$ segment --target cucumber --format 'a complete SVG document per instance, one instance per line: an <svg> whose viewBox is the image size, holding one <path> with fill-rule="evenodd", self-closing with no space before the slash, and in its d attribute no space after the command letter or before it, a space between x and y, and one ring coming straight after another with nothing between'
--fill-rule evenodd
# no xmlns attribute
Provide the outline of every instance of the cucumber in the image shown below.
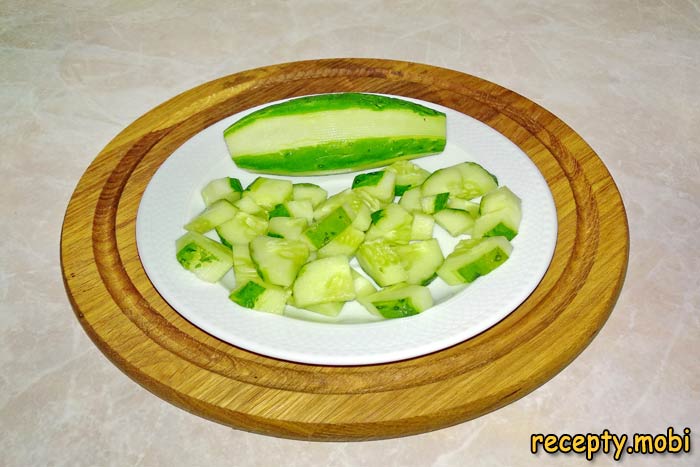
<svg viewBox="0 0 700 467"><path fill-rule="evenodd" d="M462 210L447 208L433 214L433 216L437 224L447 231L451 236L455 237L464 234L470 234L475 224L473 217L467 212Z"/></svg>
<svg viewBox="0 0 700 467"><path fill-rule="evenodd" d="M350 225L342 231L339 235L335 236L332 240L322 247L318 249L317 253L319 258L332 256L343 255L351 257L365 238L365 233L358 229L357 229Z"/></svg>
<svg viewBox="0 0 700 467"><path fill-rule="evenodd" d="M421 197L425 197L439 194L447 191L453 196L458 196L463 192L462 175L458 168L453 166L439 169L434 172L425 180L421 186Z"/></svg>
<svg viewBox="0 0 700 467"><path fill-rule="evenodd" d="M340 93L308 96L268 106L244 117L224 130L224 138L231 156L238 167L255 172L294 175L314 175L349 172L386 165L396 160L416 158L444 151L446 139L446 117L444 113L400 99L363 93Z"/></svg>
<svg viewBox="0 0 700 467"><path fill-rule="evenodd" d="M501 236L476 239L463 240L458 243L452 253L450 253L437 271L438 276L449 285L456 285L473 282L479 277L487 274L503 264L509 257L512 251L512 246L506 238Z"/></svg>
<svg viewBox="0 0 700 467"><path fill-rule="evenodd" d="M319 249L327 244L349 226L351 225L352 221L344 208L341 205L325 217L308 227L304 233L304 237L314 249Z"/></svg>
<svg viewBox="0 0 700 467"><path fill-rule="evenodd" d="M233 203L236 208L241 211L261 218L267 220L269 217L269 213L265 209L258 205L248 191L244 191L241 198L237 202Z"/></svg>
<svg viewBox="0 0 700 467"><path fill-rule="evenodd" d="M393 171L384 170L380 171L360 174L355 177L352 184L352 189L357 192L366 194L376 199L385 204L390 202L394 199L395 183L396 175Z"/></svg>
<svg viewBox="0 0 700 467"><path fill-rule="evenodd" d="M433 234L435 219L431 216L427 214L418 212L413 212L413 220L411 228L411 233L410 240L428 240L433 238Z"/></svg>
<svg viewBox="0 0 700 467"><path fill-rule="evenodd" d="M303 307L297 306L292 295L287 302L292 306L293 306L317 313L323 315L331 317L335 317L339 315L345 303L346 302L329 302L313 304L307 305Z"/></svg>
<svg viewBox="0 0 700 467"><path fill-rule="evenodd" d="M306 261L309 255L309 250L306 244L302 241L264 236L258 236L249 243L250 255L259 274L265 282L285 287L292 286L299 270Z"/></svg>
<svg viewBox="0 0 700 467"><path fill-rule="evenodd" d="M261 278L258 273L257 269L250 255L249 244L245 243L246 244L236 244L232 246L233 258L233 269L235 280L237 285L242 285L250 281L259 281Z"/></svg>
<svg viewBox="0 0 700 467"><path fill-rule="evenodd" d="M435 238L429 240L414 242L407 245L398 245L394 247L396 251L402 259L403 265L407 272L407 276L406 283L423 285L431 280L434 276L437 270L443 263L444 257L439 244Z"/></svg>
<svg viewBox="0 0 700 467"><path fill-rule="evenodd" d="M354 227L365 232L369 227L371 222L370 213L384 206L378 200L364 193L355 191L351 189L347 189L329 198L314 210L314 218L317 220L326 216L339 207L343 206L348 214L352 218Z"/></svg>
<svg viewBox="0 0 700 467"><path fill-rule="evenodd" d="M380 238L395 243L408 243L411 239L412 234L413 216L398 204L389 204L386 208L372 213L372 224L366 235L366 241L372 241Z"/></svg>
<svg viewBox="0 0 700 467"><path fill-rule="evenodd" d="M415 315L424 311L433 306L433 300L428 288L424 286L404 284L399 284L357 299L369 312L387 319L400 318Z"/></svg>
<svg viewBox="0 0 700 467"><path fill-rule="evenodd" d="M202 234L212 230L221 224L233 218L238 210L232 204L225 200L219 200L212 204L188 223L184 226L185 230Z"/></svg>
<svg viewBox="0 0 700 467"><path fill-rule="evenodd" d="M243 307L277 314L283 314L290 292L281 287L259 281L251 281L247 282L239 288L233 290L229 295L229 299Z"/></svg>
<svg viewBox="0 0 700 467"><path fill-rule="evenodd" d="M273 179L265 177L258 177L245 189L257 205L268 211L275 206L284 202L292 199L293 186L292 182L287 180Z"/></svg>
<svg viewBox="0 0 700 467"><path fill-rule="evenodd" d="M478 203L461 198L450 197L447 202L447 207L449 208L462 210L467 212L474 218L478 217L480 205Z"/></svg>
<svg viewBox="0 0 700 467"><path fill-rule="evenodd" d="M328 195L326 190L317 185L309 183L299 183L293 185L292 199L298 201L307 200L311 202L314 208L318 207L321 203L327 199Z"/></svg>
<svg viewBox="0 0 700 467"><path fill-rule="evenodd" d="M377 292L376 288L369 279L362 275L354 269L351 268L351 273L353 280L355 292L357 297L361 297Z"/></svg>
<svg viewBox="0 0 700 467"><path fill-rule="evenodd" d="M307 227L308 224L306 220L302 218L282 217L273 217L269 220L267 234L269 236L275 236L280 238L284 238L292 240L297 240L301 238L302 234Z"/></svg>
<svg viewBox="0 0 700 467"><path fill-rule="evenodd" d="M295 304L302 308L320 303L352 301L356 296L348 256L341 255L318 259L306 263L300 270L297 278L292 287Z"/></svg>
<svg viewBox="0 0 700 467"><path fill-rule="evenodd" d="M259 217L255 216L243 211L238 211L232 219L220 225L216 228L216 232L224 243L230 245L248 243L256 237L266 233L268 226L268 221Z"/></svg>
<svg viewBox="0 0 700 467"><path fill-rule="evenodd" d="M473 238L496 236L504 236L510 241L517 235L522 216L521 201L511 190L504 186L499 188L488 193L482 197L479 210L481 214L476 220L472 234Z"/></svg>
<svg viewBox="0 0 700 467"><path fill-rule="evenodd" d="M421 204L422 192L421 187L414 187L404 192L400 199L398 204L409 212L413 213L418 212L423 212Z"/></svg>
<svg viewBox="0 0 700 467"><path fill-rule="evenodd" d="M225 177L213 180L204 187L201 192L202 199L207 207L219 200L224 199L232 203L241 198L241 194L243 190L240 181L236 178Z"/></svg>
<svg viewBox="0 0 700 467"><path fill-rule="evenodd" d="M496 177L478 164L473 162L463 162L455 166L461 173L463 181L463 192L460 197L467 199L472 199L476 197L481 196L497 188L498 186L498 181Z"/></svg>
<svg viewBox="0 0 700 467"><path fill-rule="evenodd" d="M369 275L379 286L383 287L407 281L408 274L403 266L401 258L390 243L384 239L380 239L369 242L365 242L357 250L356 257L363 271Z"/></svg>
<svg viewBox="0 0 700 467"><path fill-rule="evenodd" d="M386 168L387 171L394 172L396 175L395 186L394 192L395 196L401 196L408 190L413 187L419 186L430 174L428 171L407 160L401 160L393 163Z"/></svg>
<svg viewBox="0 0 700 467"><path fill-rule="evenodd" d="M449 192L445 192L434 195L427 196L421 197L421 207L424 213L431 214L435 213L447 207L448 201L450 194Z"/></svg>
<svg viewBox="0 0 700 467"><path fill-rule="evenodd" d="M233 264L233 259L231 250L223 245L201 234L194 232L188 232L176 240L176 257L178 262L187 270L194 273L199 278L208 282L217 282L230 270Z"/></svg>

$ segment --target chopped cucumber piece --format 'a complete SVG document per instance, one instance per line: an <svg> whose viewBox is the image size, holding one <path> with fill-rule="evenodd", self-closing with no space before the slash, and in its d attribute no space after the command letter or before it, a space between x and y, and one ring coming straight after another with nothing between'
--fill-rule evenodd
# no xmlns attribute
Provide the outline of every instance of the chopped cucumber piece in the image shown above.
<svg viewBox="0 0 700 467"><path fill-rule="evenodd" d="M179 263L187 270L194 273L198 277L203 280L209 282L216 282L222 278L232 267L233 261L231 250L223 245L205 236L195 232L188 232L176 240L176 257Z"/></svg>
<svg viewBox="0 0 700 467"><path fill-rule="evenodd" d="M317 207L328 198L328 194L326 190L317 185L309 183L301 183L293 185L292 199L298 201L309 200L312 204L313 208Z"/></svg>
<svg viewBox="0 0 700 467"><path fill-rule="evenodd" d="M456 246L453 252L448 255L442 265L437 271L438 276L450 285L457 285L472 282L479 277L487 274L498 267L509 258L513 247L505 237L488 237L480 239L461 240Z"/></svg>
<svg viewBox="0 0 700 467"><path fill-rule="evenodd" d="M266 233L268 225L268 221L259 217L255 216L243 211L238 211L233 218L217 227L216 230L221 239L231 245L248 243L256 237Z"/></svg>
<svg viewBox="0 0 700 467"><path fill-rule="evenodd" d="M250 281L259 281L261 278L258 273L257 269L250 255L249 244L245 243L246 244L236 244L232 246L233 258L233 270L235 279L237 285L242 285Z"/></svg>
<svg viewBox="0 0 700 467"><path fill-rule="evenodd" d="M435 219L430 215L418 212L413 212L413 220L411 228L411 240L428 240L433 238L433 234Z"/></svg>
<svg viewBox="0 0 700 467"><path fill-rule="evenodd" d="M467 200L462 198L450 197L447 203L447 207L449 208L462 210L467 212L474 218L478 217L479 213L479 203Z"/></svg>
<svg viewBox="0 0 700 467"><path fill-rule="evenodd" d="M496 177L478 164L473 162L464 162L455 166L461 173L463 181L463 193L457 196L467 199L471 199L485 194L497 188L498 186L498 181Z"/></svg>
<svg viewBox="0 0 700 467"><path fill-rule="evenodd" d="M433 214L435 221L453 237L464 234L470 234L475 223L474 219L468 212L456 209L447 208Z"/></svg>
<svg viewBox="0 0 700 467"><path fill-rule="evenodd" d="M364 193L376 199L382 203L390 203L394 198L394 189L396 174L391 171L386 170L382 171L360 174L355 177L352 184L352 189L359 193Z"/></svg>
<svg viewBox="0 0 700 467"><path fill-rule="evenodd" d="M186 230L202 234L212 230L218 226L234 217L237 212L237 210L232 204L225 200L220 200L215 202L208 207L201 213L184 226Z"/></svg>
<svg viewBox="0 0 700 467"><path fill-rule="evenodd" d="M395 249L402 259L404 268L406 269L408 275L406 282L410 284L422 284L431 279L444 261L444 257L439 244L435 238L429 240L414 242L407 245L397 245Z"/></svg>
<svg viewBox="0 0 700 467"><path fill-rule="evenodd" d="M356 257L362 269L366 273L380 286L384 287L406 281L408 277L408 272L404 269L401 258L390 243L384 239L380 239L363 243L357 250Z"/></svg>
<svg viewBox="0 0 700 467"><path fill-rule="evenodd" d="M291 181L285 180L275 179L264 177L257 177L246 190L257 204L266 210L270 210L275 206L284 202L292 198L293 185Z"/></svg>
<svg viewBox="0 0 700 467"><path fill-rule="evenodd" d="M242 286L232 291L229 296L230 300L243 307L277 314L283 314L286 303L289 296L290 292L281 287L259 281L249 281Z"/></svg>
<svg viewBox="0 0 700 467"><path fill-rule="evenodd" d="M386 168L387 171L395 172L396 176L394 194L397 196L401 196L410 188L419 186L430 174L428 171L419 167L415 164L407 160L401 160L393 163Z"/></svg>
<svg viewBox="0 0 700 467"><path fill-rule="evenodd" d="M204 187L201 192L202 198L207 207L219 200L223 199L232 203L238 200L241 196L242 188L239 180L235 178L227 177L213 180Z"/></svg>
<svg viewBox="0 0 700 467"><path fill-rule="evenodd" d="M391 97L358 93L337 93L302 97L269 106L245 116L224 131L224 137L231 156L238 167L256 172L299 175L338 173L383 166L397 160L414 158L442 152L446 141L446 117L443 113L418 104Z"/></svg>
<svg viewBox="0 0 700 467"><path fill-rule="evenodd" d="M368 295L377 291L375 287L370 280L355 270L351 268L351 274L352 274L355 292L357 297L360 297Z"/></svg>
<svg viewBox="0 0 700 467"><path fill-rule="evenodd" d="M424 213L432 214L446 208L450 195L449 191L435 195L425 196L421 198L421 207Z"/></svg>
<svg viewBox="0 0 700 467"><path fill-rule="evenodd" d="M365 233L358 229L357 229L350 225L342 231L339 235L335 236L332 240L322 247L318 249L317 253L319 258L332 256L343 255L351 257L365 238Z"/></svg>
<svg viewBox="0 0 700 467"><path fill-rule="evenodd" d="M297 240L301 238L302 234L307 227L307 222L304 218L281 217L272 217L269 221L267 235L278 236L278 237L293 240Z"/></svg>
<svg viewBox="0 0 700 467"><path fill-rule="evenodd" d="M250 255L257 268L258 272L265 282L285 287L291 286L295 279L299 270L308 258L309 250L306 244L302 241L264 236L258 236L250 242Z"/></svg>
<svg viewBox="0 0 700 467"><path fill-rule="evenodd" d="M460 170L454 166L450 167L442 168L434 172L425 180L421 186L421 193L422 197L436 195L447 191L453 196L459 196L463 191L463 182Z"/></svg>
<svg viewBox="0 0 700 467"><path fill-rule="evenodd" d="M482 197L480 205L480 210L481 216L476 220L472 235L475 238L497 236L504 236L510 241L517 235L522 216L521 205L521 200L506 187L504 186L490 192Z"/></svg>
<svg viewBox="0 0 700 467"><path fill-rule="evenodd" d="M263 219L268 219L269 216L267 211L262 207L258 205L248 191L244 191L241 198L233 204L234 206L241 211L259 217Z"/></svg>
<svg viewBox="0 0 700 467"><path fill-rule="evenodd" d="M318 207L314 212L314 219L320 219L326 216L339 207L343 207L353 220L353 226L360 230L365 231L369 228L371 220L370 215L373 211L381 208L382 204L378 201L365 193L353 191L352 189L347 189L329 198Z"/></svg>
<svg viewBox="0 0 700 467"><path fill-rule="evenodd" d="M427 287L418 285L398 284L396 285L366 296L357 299L369 312L387 319L400 318L415 315L433 306L432 295Z"/></svg>
<svg viewBox="0 0 700 467"><path fill-rule="evenodd" d="M342 206L337 208L325 217L321 219L316 223L308 227L304 234L314 249L318 249L329 243L334 238L338 235L350 225L352 221L345 209Z"/></svg>
<svg viewBox="0 0 700 467"><path fill-rule="evenodd" d="M323 315L331 317L335 317L339 315L345 303L346 302L329 302L314 304L306 305L305 307L301 307L297 306L292 295L287 303L293 306L317 313Z"/></svg>
<svg viewBox="0 0 700 467"><path fill-rule="evenodd" d="M416 187L408 190L404 192L398 204L409 212L413 213L418 212L422 212L421 200L422 196L422 191L421 187Z"/></svg>
<svg viewBox="0 0 700 467"><path fill-rule="evenodd" d="M408 243L411 239L412 234L413 216L398 204L389 204L387 207L372 214L373 222L366 235L366 241L370 241L382 238L388 241L398 243Z"/></svg>
<svg viewBox="0 0 700 467"><path fill-rule="evenodd" d="M332 257L322 258L306 263L300 270L297 278L292 287L295 304L302 308L311 305L330 302L343 302L353 300L356 296L348 256L341 255Z"/></svg>

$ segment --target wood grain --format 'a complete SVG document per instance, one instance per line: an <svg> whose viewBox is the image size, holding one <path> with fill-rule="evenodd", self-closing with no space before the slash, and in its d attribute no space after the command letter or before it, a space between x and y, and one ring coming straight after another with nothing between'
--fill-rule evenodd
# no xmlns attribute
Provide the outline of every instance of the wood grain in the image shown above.
<svg viewBox="0 0 700 467"><path fill-rule="evenodd" d="M364 59L337 59L289 63L241 72L205 84L177 96L138 119L110 142L84 173L66 210L61 240L61 260L66 289L78 319L93 341L115 365L148 390L188 411L235 428L284 437L319 440L365 440L415 434L456 424L496 409L522 397L554 376L583 350L603 326L619 294L627 266L629 243L626 215L619 192L605 166L582 138L554 115L524 97L495 84L462 73L414 63ZM547 180L557 207L559 230L553 261L539 287L512 314L482 334L440 352L391 364L337 367L306 365L272 359L234 347L199 330L174 311L153 288L140 263L135 242L135 218L142 193L156 170L174 150L205 127L239 111L274 100L307 94L344 91L378 92L416 98L447 106L484 122L513 141L533 160Z"/></svg>

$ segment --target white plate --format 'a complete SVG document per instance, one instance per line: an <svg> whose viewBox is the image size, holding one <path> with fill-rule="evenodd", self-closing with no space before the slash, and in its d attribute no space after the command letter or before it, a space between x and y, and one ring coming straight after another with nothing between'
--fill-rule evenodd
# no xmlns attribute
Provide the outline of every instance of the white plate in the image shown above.
<svg viewBox="0 0 700 467"><path fill-rule="evenodd" d="M340 316L334 319L299 310L280 316L242 308L229 300L226 285L204 283L182 268L176 260L175 240L184 233L182 226L204 208L199 192L208 181L225 176L237 176L245 187L259 175L237 169L230 158L222 136L224 128L257 108L231 116L205 129L183 144L159 168L146 188L137 214L136 233L139 255L148 277L165 300L185 318L201 329L231 344L266 356L304 363L335 365L358 365L390 362L415 357L443 349L481 333L508 315L532 293L546 272L554 252L557 232L556 210L548 185L535 165L515 144L488 126L470 117L445 107L413 99L408 99L447 113L447 146L442 154L413 160L419 165L431 171L463 161L477 162L496 175L500 185L506 185L522 199L523 217L518 236L513 240L513 254L502 266L466 287L449 287L438 278L430 286L436 305L419 315L393 320L377 320L355 302L347 303ZM296 177L293 182L310 181L320 185L333 194L351 185L355 173L317 177ZM436 235L446 256L456 241L436 226ZM231 273L221 283L231 286L233 281Z"/></svg>

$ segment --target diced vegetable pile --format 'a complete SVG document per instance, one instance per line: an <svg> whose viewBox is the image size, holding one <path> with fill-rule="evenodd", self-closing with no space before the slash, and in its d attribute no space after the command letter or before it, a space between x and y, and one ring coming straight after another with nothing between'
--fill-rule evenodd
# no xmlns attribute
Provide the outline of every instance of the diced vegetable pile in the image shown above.
<svg viewBox="0 0 700 467"><path fill-rule="evenodd" d="M521 200L505 186L499 186L495 176L476 163L465 162L430 173L408 160L399 160L382 169L357 175L349 189L330 195L318 185L260 176L244 189L238 179L226 177L212 181L200 192L207 208L183 227L188 232L176 241L177 261L204 281L217 282L233 267L236 284L229 297L232 301L245 308L281 314L288 305L330 316L338 315L346 302L356 300L371 313L386 318L398 318L418 314L434 305L428 284L437 279L453 286L467 284L492 271L508 259L512 250L511 240L517 235L521 219ZM437 227L460 239L454 249L445 256L433 234Z"/></svg>

